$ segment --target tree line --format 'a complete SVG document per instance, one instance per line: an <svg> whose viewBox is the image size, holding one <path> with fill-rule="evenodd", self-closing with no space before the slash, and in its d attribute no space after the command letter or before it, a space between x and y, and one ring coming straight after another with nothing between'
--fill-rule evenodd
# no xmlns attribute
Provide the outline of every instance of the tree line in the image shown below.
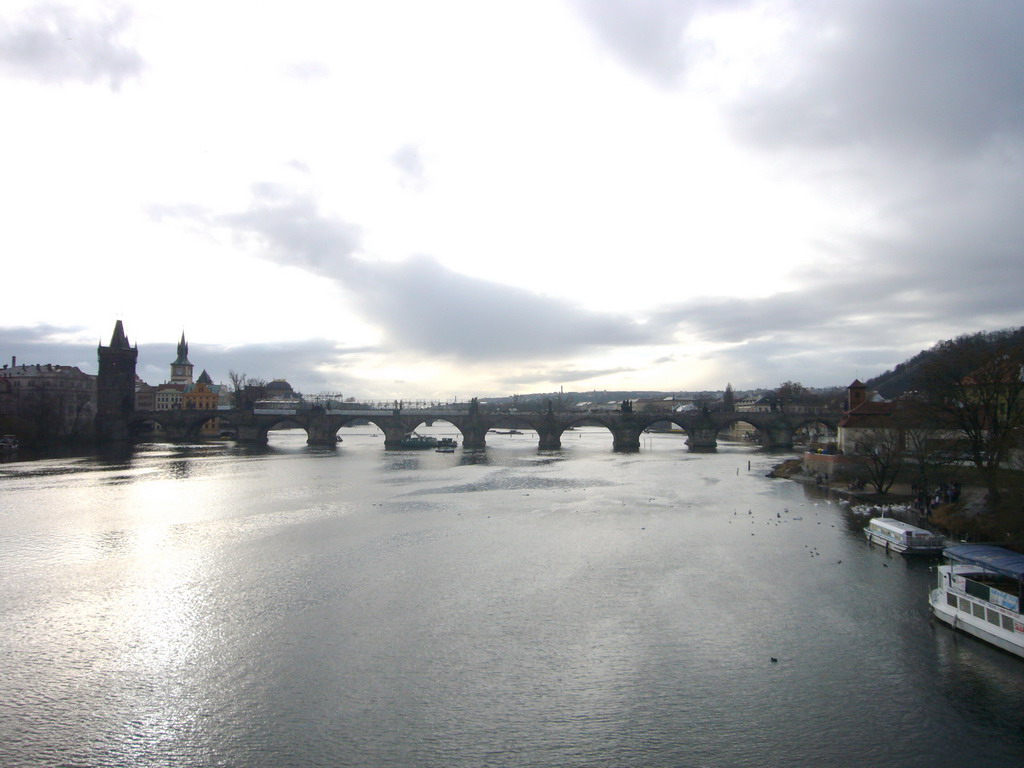
<svg viewBox="0 0 1024 768"><path fill-rule="evenodd" d="M884 394L887 384L891 395L896 382L900 388L890 417L891 427L872 430L863 441L862 449L871 483L881 494L889 490L906 461L918 466L918 484L926 489L951 463L973 465L986 492L986 507L994 510L1006 501L1004 491L1007 470L1021 469L1021 448L1024 443L1024 328L966 335L939 343L873 381Z"/></svg>

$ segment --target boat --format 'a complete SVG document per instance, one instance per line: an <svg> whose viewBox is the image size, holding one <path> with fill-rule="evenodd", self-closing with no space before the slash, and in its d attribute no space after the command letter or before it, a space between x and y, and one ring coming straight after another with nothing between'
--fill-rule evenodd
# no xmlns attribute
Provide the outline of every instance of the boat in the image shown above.
<svg viewBox="0 0 1024 768"><path fill-rule="evenodd" d="M1024 617L1021 613L1022 592L1024 592L1024 555L997 546L980 544L963 544L947 547L944 552L949 564L938 566L937 587L930 592L929 600L932 613L940 621L1020 657L1024 657Z"/></svg>
<svg viewBox="0 0 1024 768"><path fill-rule="evenodd" d="M925 529L892 518L877 517L872 518L864 530L868 542L882 545L888 550L907 555L919 554L936 555L942 552L947 543L945 538Z"/></svg>
<svg viewBox="0 0 1024 768"><path fill-rule="evenodd" d="M406 449L428 449L435 448L438 442L437 438L430 436L420 435L414 432L404 435L400 442L400 447Z"/></svg>
<svg viewBox="0 0 1024 768"><path fill-rule="evenodd" d="M3 435L0 439L0 454L11 454L16 453L19 449L19 440L13 435Z"/></svg>
<svg viewBox="0 0 1024 768"><path fill-rule="evenodd" d="M445 437L437 439L435 449L438 452L443 452L447 453L454 452L457 447L457 443L455 439L448 437Z"/></svg>

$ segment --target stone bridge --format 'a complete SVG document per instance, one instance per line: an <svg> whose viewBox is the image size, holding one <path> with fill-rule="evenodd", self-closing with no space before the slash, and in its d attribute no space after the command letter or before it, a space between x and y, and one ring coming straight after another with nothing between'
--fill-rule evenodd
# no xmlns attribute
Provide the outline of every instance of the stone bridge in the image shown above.
<svg viewBox="0 0 1024 768"><path fill-rule="evenodd" d="M350 409L338 410L315 407L288 412L272 413L238 410L199 410L133 411L128 418L128 426L133 434L139 434L147 422L160 424L170 440L198 440L202 426L213 418L227 424L240 442L266 443L269 430L280 425L292 425L305 429L309 445L334 446L338 429L358 420L374 423L385 434L385 448L399 448L402 438L423 424L441 420L450 422L461 431L463 448L484 449L488 430L518 428L537 431L541 450L560 449L562 432L577 426L603 426L612 434L614 451L639 451L642 434L655 423L671 422L686 432L690 451L711 450L717 448L717 435L739 421L748 423L757 431L762 447L769 449L792 449L795 433L802 427L813 424L823 425L835 432L843 414L836 412L797 413L781 411L763 413L704 411L678 413L557 411L521 412L488 411L473 405L469 409L455 410L442 407L417 409Z"/></svg>

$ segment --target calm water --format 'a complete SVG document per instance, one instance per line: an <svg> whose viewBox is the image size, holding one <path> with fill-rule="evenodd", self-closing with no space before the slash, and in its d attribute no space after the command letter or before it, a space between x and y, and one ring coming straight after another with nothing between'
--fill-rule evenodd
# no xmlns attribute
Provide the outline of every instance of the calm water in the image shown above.
<svg viewBox="0 0 1024 768"><path fill-rule="evenodd" d="M368 766L1018 766L1024 763L1024 662L932 623L925 608L930 566L866 548L859 519L797 484L763 477L776 458L736 445L712 454L688 454L676 436L645 436L641 454L614 454L606 431L567 432L562 452L538 454L535 436L491 436L487 453L388 452L369 428L347 430L337 451L306 448L302 432L277 433L265 452L225 445L141 447L129 461L78 459L0 464L0 766Z"/></svg>

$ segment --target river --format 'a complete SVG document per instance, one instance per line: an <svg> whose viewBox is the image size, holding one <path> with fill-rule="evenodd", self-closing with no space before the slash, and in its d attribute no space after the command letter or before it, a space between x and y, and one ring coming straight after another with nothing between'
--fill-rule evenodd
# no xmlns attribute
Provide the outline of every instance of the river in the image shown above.
<svg viewBox="0 0 1024 768"><path fill-rule="evenodd" d="M1024 763L1024 662L929 620L926 599L934 563L902 558L865 545L860 518L805 486L764 476L781 457L726 443L714 454L689 454L676 435L645 435L640 454L614 454L609 433L592 427L565 433L560 452L537 452L536 435L490 435L485 453L387 451L374 427L344 429L337 449L308 448L300 431L280 431L265 450L224 444L140 446L129 458L85 457L0 464L0 764L8 768L51 766L236 766L240 768L434 766L1018 766Z"/></svg>

